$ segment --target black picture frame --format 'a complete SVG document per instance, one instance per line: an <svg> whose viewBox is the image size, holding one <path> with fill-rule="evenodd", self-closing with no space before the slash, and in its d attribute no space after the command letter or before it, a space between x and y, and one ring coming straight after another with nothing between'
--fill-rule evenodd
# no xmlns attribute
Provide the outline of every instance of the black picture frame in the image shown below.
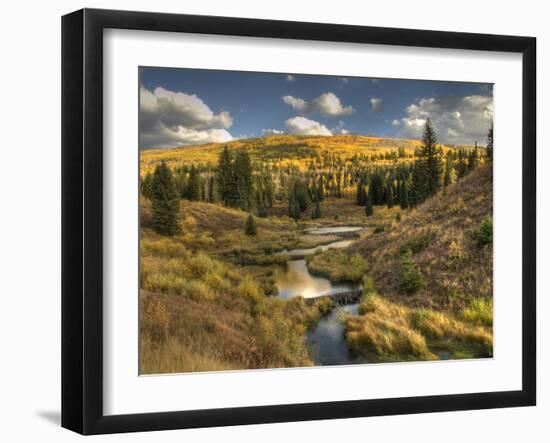
<svg viewBox="0 0 550 443"><path fill-rule="evenodd" d="M64 16L62 20L62 426L82 434L95 434L312 420L525 406L536 405L536 38L524 37L370 27L172 14L83 9ZM508 52L522 54L523 74L523 128L522 151L523 164L522 303L522 390L512 391L313 403L117 415L103 415L103 301L102 297L103 241L103 30L108 28L307 40Z"/></svg>

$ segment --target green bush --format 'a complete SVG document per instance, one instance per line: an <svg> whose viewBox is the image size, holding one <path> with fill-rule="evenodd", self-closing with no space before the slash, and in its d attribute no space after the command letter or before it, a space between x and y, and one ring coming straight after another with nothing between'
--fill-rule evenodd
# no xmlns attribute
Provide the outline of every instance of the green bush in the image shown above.
<svg viewBox="0 0 550 443"><path fill-rule="evenodd" d="M246 221L245 230L245 234L251 236L256 236L257 234L257 228L256 223L254 217L250 214L247 219Z"/></svg>
<svg viewBox="0 0 550 443"><path fill-rule="evenodd" d="M479 247L482 247L488 244L492 244L493 240L493 222L491 216L482 221L475 235L476 242Z"/></svg>
<svg viewBox="0 0 550 443"><path fill-rule="evenodd" d="M431 232L426 233L413 238L401 246L400 250L400 254L404 254L408 249L412 254L416 254L424 250L428 246L435 236L435 234Z"/></svg>
<svg viewBox="0 0 550 443"><path fill-rule="evenodd" d="M400 289L404 292L411 294L415 293L424 286L422 275L418 266L412 257L412 251L408 248L401 256L401 276Z"/></svg>

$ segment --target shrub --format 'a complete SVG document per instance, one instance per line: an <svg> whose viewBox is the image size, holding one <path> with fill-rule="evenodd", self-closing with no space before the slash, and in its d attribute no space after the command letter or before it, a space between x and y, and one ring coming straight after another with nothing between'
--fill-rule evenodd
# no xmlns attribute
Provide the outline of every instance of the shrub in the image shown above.
<svg viewBox="0 0 550 443"><path fill-rule="evenodd" d="M422 275L418 266L412 257L412 253L410 249L407 249L406 252L401 255L401 276L400 287L401 291L411 294L415 293L424 286Z"/></svg>
<svg viewBox="0 0 550 443"><path fill-rule="evenodd" d="M246 220L245 229L245 234L251 236L256 236L257 234L257 228L256 223L254 218L251 213Z"/></svg>
<svg viewBox="0 0 550 443"><path fill-rule="evenodd" d="M413 253L411 254L416 254L422 251L428 246L435 236L434 232L428 232L418 236L411 239L401 246L400 250L400 254L404 254L408 249Z"/></svg>
<svg viewBox="0 0 550 443"><path fill-rule="evenodd" d="M492 217L488 217L482 221L479 228L475 234L475 239L478 246L482 247L489 244L492 244L493 240L493 224Z"/></svg>

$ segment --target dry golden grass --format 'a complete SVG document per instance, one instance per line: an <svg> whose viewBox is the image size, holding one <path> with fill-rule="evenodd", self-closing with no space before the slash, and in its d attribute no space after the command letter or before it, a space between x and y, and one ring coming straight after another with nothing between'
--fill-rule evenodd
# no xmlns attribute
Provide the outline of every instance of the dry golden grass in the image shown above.
<svg viewBox="0 0 550 443"><path fill-rule="evenodd" d="M384 232L374 234L357 242L349 248L351 252L356 252L367 258L371 267L370 273L374 278L377 290L385 296L412 306L420 306L458 311L466 306L472 299L479 298L487 300L492 298L492 249L490 245L479 247L475 239L475 233L484 219L492 214L492 174L491 165L483 165L460 181L450 187L445 195L439 195L427 201L414 210L402 212L401 222ZM400 254L407 245L422 244L412 256L420 269L425 287L413 295L403 294L400 289Z"/></svg>
<svg viewBox="0 0 550 443"><path fill-rule="evenodd" d="M392 361L429 360L438 359L437 350L449 352L451 358L471 358L492 356L492 346L493 340L492 327L481 326L473 322L459 320L450 314L423 308L413 308L392 302L371 292L364 296L360 305L358 316L348 316L345 320L346 338L350 347L373 361Z"/></svg>

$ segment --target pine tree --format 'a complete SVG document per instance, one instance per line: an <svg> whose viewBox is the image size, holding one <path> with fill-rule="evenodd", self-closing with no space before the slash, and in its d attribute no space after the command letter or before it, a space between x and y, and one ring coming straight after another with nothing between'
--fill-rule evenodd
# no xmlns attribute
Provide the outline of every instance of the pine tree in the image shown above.
<svg viewBox="0 0 550 443"><path fill-rule="evenodd" d="M375 173L371 178L369 189L369 194L371 198L371 203L374 205L384 205L384 194L385 192L383 180L379 173Z"/></svg>
<svg viewBox="0 0 550 443"><path fill-rule="evenodd" d="M477 168L478 164L478 151L477 142L476 140L474 150L471 151L468 156L468 161L467 166L468 172L470 172Z"/></svg>
<svg viewBox="0 0 550 443"><path fill-rule="evenodd" d="M323 179L322 175L319 179L319 181L317 189L317 199L321 202L325 201L324 200L324 190Z"/></svg>
<svg viewBox="0 0 550 443"><path fill-rule="evenodd" d="M316 219L321 218L321 213L320 204L318 199L316 199L315 202L315 206L313 210L312 211L312 219Z"/></svg>
<svg viewBox="0 0 550 443"><path fill-rule="evenodd" d="M249 154L247 150L240 150L236 156L235 161L235 174L238 199L238 207L245 211L250 211L253 209L254 189L252 171L252 167Z"/></svg>
<svg viewBox="0 0 550 443"><path fill-rule="evenodd" d="M291 185L289 193L289 206L288 210L289 216L290 217L296 220L300 219L301 215L300 207L295 193L295 189L294 185Z"/></svg>
<svg viewBox="0 0 550 443"><path fill-rule="evenodd" d="M152 227L159 234L171 236L181 233L181 228L179 223L180 213L180 202L173 177L172 173L164 161L156 167L153 176L151 188L152 212Z"/></svg>
<svg viewBox="0 0 550 443"><path fill-rule="evenodd" d="M246 221L245 228L245 234L249 236L256 236L257 234L257 228L255 220L252 214L249 214Z"/></svg>
<svg viewBox="0 0 550 443"><path fill-rule="evenodd" d="M231 153L226 145L219 157L216 177L218 188L218 193L221 200L224 205L234 207L238 205L239 198L235 176L234 163Z"/></svg>
<svg viewBox="0 0 550 443"><path fill-rule="evenodd" d="M452 161L450 156L448 155L446 159L445 170L444 180L443 185L443 190L444 194L446 192L446 188L452 183Z"/></svg>
<svg viewBox="0 0 550 443"><path fill-rule="evenodd" d="M300 212L304 211L308 208L310 203L311 203L307 187L302 180L299 179L294 182L294 194L299 206Z"/></svg>
<svg viewBox="0 0 550 443"><path fill-rule="evenodd" d="M419 203L436 194L441 189L442 167L442 163L440 157L441 152L437 145L437 137L430 119L428 118L425 123L422 141L422 145L418 153L418 158L416 164L418 179L414 191L416 203Z"/></svg>
<svg viewBox="0 0 550 443"><path fill-rule="evenodd" d="M372 216L374 212L373 208L372 197L372 193L370 189L366 196L365 213L367 217Z"/></svg>
<svg viewBox="0 0 550 443"><path fill-rule="evenodd" d="M153 176L151 173L147 173L143 180L142 178L140 187L142 195L150 200L152 197L152 188Z"/></svg>
<svg viewBox="0 0 550 443"><path fill-rule="evenodd" d="M386 193L385 198L387 207L390 209L392 208L394 204L393 195L393 191L392 187L390 183L388 183L386 187Z"/></svg>
<svg viewBox="0 0 550 443"><path fill-rule="evenodd" d="M489 161L493 161L493 126L492 123L487 133L486 148L486 155Z"/></svg>
<svg viewBox="0 0 550 443"><path fill-rule="evenodd" d="M266 217L267 215L266 205L265 204L263 194L260 189L256 189L256 207L257 215L260 217Z"/></svg>
<svg viewBox="0 0 550 443"><path fill-rule="evenodd" d="M408 186L406 181L403 181L401 187L400 201L400 205L401 209L407 209L409 206L409 201Z"/></svg>
<svg viewBox="0 0 550 443"><path fill-rule="evenodd" d="M186 196L189 200L196 201L201 200L201 188L200 177L198 169L192 164L187 185Z"/></svg>
<svg viewBox="0 0 550 443"><path fill-rule="evenodd" d="M366 195L364 179L361 177L359 181L358 180L356 195L356 201L357 205L362 206L366 205Z"/></svg>

